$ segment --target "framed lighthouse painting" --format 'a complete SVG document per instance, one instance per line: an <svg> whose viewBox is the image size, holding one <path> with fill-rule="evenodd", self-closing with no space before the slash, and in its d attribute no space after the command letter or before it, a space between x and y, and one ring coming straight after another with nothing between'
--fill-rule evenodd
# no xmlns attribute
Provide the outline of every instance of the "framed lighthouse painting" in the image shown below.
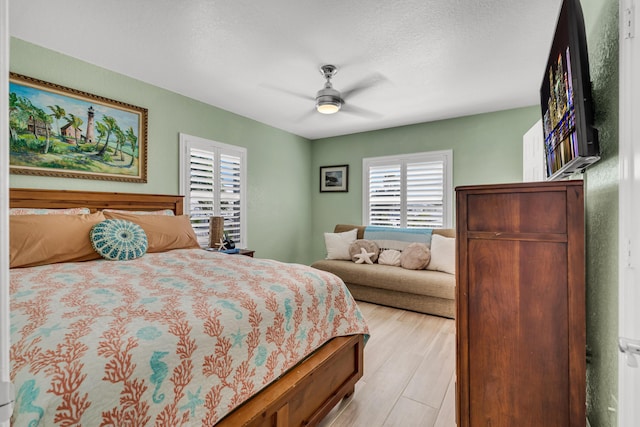
<svg viewBox="0 0 640 427"><path fill-rule="evenodd" d="M9 98L9 117L10 173L19 174L147 183L147 109L14 73L10 73Z"/></svg>

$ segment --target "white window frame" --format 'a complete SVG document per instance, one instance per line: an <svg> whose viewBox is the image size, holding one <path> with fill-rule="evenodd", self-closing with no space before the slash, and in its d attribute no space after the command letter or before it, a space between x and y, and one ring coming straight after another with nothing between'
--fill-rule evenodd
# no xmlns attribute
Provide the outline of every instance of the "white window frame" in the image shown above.
<svg viewBox="0 0 640 427"><path fill-rule="evenodd" d="M454 197L453 180L453 150L441 150L436 151L396 155L376 157L363 158L362 178L363 186L362 204L363 208L362 224L369 225L370 210L369 195L370 186L369 177L370 167L375 166L382 166L388 164L395 164L400 163L402 166L402 199L401 205L402 219L402 225L406 224L406 213L407 209L406 196L406 165L411 163L443 161L443 228L453 228L453 201Z"/></svg>
<svg viewBox="0 0 640 427"><path fill-rule="evenodd" d="M192 148L210 152L214 154L218 167L215 168L215 181L214 185L220 185L221 180L220 175L220 155L232 155L240 158L240 241L235 241L236 247L248 248L247 211L247 150L246 148L223 143L191 135L179 133L180 151L180 191L184 198L184 210L185 214L190 214L190 175L191 171L190 164L190 153ZM220 202L220 191L213 191L214 202L214 210L211 216L220 216L221 203ZM199 241L204 246L208 246L208 237L206 242Z"/></svg>

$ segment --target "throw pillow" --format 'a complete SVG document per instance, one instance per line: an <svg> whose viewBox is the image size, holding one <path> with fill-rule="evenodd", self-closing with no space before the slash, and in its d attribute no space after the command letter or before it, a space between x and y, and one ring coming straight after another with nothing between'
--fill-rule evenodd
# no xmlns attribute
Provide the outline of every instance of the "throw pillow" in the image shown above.
<svg viewBox="0 0 640 427"><path fill-rule="evenodd" d="M357 263L365 263L370 264L374 263L378 260L379 254L379 249L376 243L372 241L364 239L359 239L349 245L350 259Z"/></svg>
<svg viewBox="0 0 640 427"><path fill-rule="evenodd" d="M455 274L455 266L456 262L455 255L455 238L449 238L435 234L432 236L431 249L431 260L427 267L428 270L433 270L440 271L451 274Z"/></svg>
<svg viewBox="0 0 640 427"><path fill-rule="evenodd" d="M324 233L327 255L326 259L343 260L350 260L351 256L349 252L349 246L357 239L357 228L349 231L341 233Z"/></svg>
<svg viewBox="0 0 640 427"><path fill-rule="evenodd" d="M97 224L93 226L90 232L90 237L91 243L94 249L99 255L108 260L115 260L122 261L135 259L145 254L148 246L147 236L141 226L129 221L116 219L109 219Z"/></svg>
<svg viewBox="0 0 640 427"><path fill-rule="evenodd" d="M94 225L106 219L101 211L92 214L68 215L10 215L9 241L10 245L10 267L27 267L64 262L75 262L100 259L99 255L93 250L89 237L89 232Z"/></svg>
<svg viewBox="0 0 640 427"><path fill-rule="evenodd" d="M379 256L378 260L378 264L384 265L397 266L401 266L400 258L402 253L398 250L388 249L382 251Z"/></svg>
<svg viewBox="0 0 640 427"><path fill-rule="evenodd" d="M406 269L415 270L419 270L424 269L428 265L431 258L430 248L426 244L420 243L411 243L401 252L400 259L401 267Z"/></svg>
<svg viewBox="0 0 640 427"><path fill-rule="evenodd" d="M373 264L373 262L371 258L374 254L374 252L369 252L364 248L360 248L361 252L352 256L352 260L357 264Z"/></svg>

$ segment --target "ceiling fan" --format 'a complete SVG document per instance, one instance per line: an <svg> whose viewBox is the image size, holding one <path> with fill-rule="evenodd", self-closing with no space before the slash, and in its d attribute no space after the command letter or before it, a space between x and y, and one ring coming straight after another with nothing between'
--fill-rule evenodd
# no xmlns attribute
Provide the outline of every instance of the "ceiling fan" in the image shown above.
<svg viewBox="0 0 640 427"><path fill-rule="evenodd" d="M372 111L357 107L350 102L346 102L347 99L386 80L386 78L379 73L375 73L362 80L357 84L345 90L341 91L336 90L333 86L331 80L337 73L338 69L335 65L326 64L321 66L319 70L326 81L323 88L317 91L316 96L304 95L286 89L267 86L271 88L306 100L315 102L315 109L308 111L303 117L313 114L317 112L327 115L333 114L339 111L346 113L375 118L379 118L381 114Z"/></svg>
<svg viewBox="0 0 640 427"><path fill-rule="evenodd" d="M328 64L320 66L320 71L326 81L324 87L318 91L315 98L316 106L316 111L323 114L334 114L341 110L361 114L376 115L378 114L362 109L356 108L349 103L348 107L345 103L345 98L353 96L356 93L371 87L379 82L380 78L378 75L375 79L368 79L349 89L343 91L342 94L338 90L334 89L331 80L337 73L338 70L336 66Z"/></svg>
<svg viewBox="0 0 640 427"><path fill-rule="evenodd" d="M332 87L331 78L337 74L337 67L330 65L322 65L320 70L326 80L324 87L318 91L315 99L316 103L316 109L319 113L326 114L333 114L339 111L344 102L339 91L338 91Z"/></svg>

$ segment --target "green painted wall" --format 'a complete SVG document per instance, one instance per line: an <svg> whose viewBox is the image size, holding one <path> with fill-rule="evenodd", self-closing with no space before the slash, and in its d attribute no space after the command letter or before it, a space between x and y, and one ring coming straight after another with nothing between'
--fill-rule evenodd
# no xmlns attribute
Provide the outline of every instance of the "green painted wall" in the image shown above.
<svg viewBox="0 0 640 427"><path fill-rule="evenodd" d="M588 170L585 177L586 194L587 272L587 345L592 355L587 368L587 385L588 417L593 427L617 427L616 413L607 408L617 408L618 384L618 356L617 347L618 325L618 186L618 145L619 95L618 2L613 0L582 0L585 17L593 93L596 110L595 124L599 131L601 160Z"/></svg>
<svg viewBox="0 0 640 427"><path fill-rule="evenodd" d="M146 108L148 112L148 183L144 184L90 180L10 175L10 187L176 194L179 190L179 132L185 133L247 148L248 156L248 244L257 251L256 256L291 262L304 262L308 251L311 214L309 189L311 185L309 170L311 162L311 143L305 139L160 88L23 41L12 37L10 48L10 71Z"/></svg>
<svg viewBox="0 0 640 427"><path fill-rule="evenodd" d="M11 39L11 71L149 108L149 183L138 184L11 175L11 187L25 187L154 193L178 193L178 133L183 132L248 148L249 165L249 243L262 256L290 262L309 263L324 256L323 232L332 230L335 223L362 223L362 158L405 153L452 149L454 160L454 186L473 184L521 181L522 172L521 136L540 118L538 106L317 140L312 142L197 101L16 39ZM615 414L606 408L617 407L617 357L616 346L618 311L617 273L618 247L618 6L615 0L583 0L596 105L596 117L603 159L586 172L587 272L587 342L592 355L588 368L588 414L593 427L617 425ZM319 166L350 164L349 193L319 193ZM287 180L281 171L295 178Z"/></svg>
<svg viewBox="0 0 640 427"><path fill-rule="evenodd" d="M312 147L312 246L311 260L323 258L326 254L324 247L323 232L332 231L336 223L362 224L362 158L370 157L451 149L453 153L453 186L507 182L517 182L522 180L522 136L540 117L540 109L536 106L387 129L318 140L314 141ZM349 164L349 193L319 193L319 166Z"/></svg>

